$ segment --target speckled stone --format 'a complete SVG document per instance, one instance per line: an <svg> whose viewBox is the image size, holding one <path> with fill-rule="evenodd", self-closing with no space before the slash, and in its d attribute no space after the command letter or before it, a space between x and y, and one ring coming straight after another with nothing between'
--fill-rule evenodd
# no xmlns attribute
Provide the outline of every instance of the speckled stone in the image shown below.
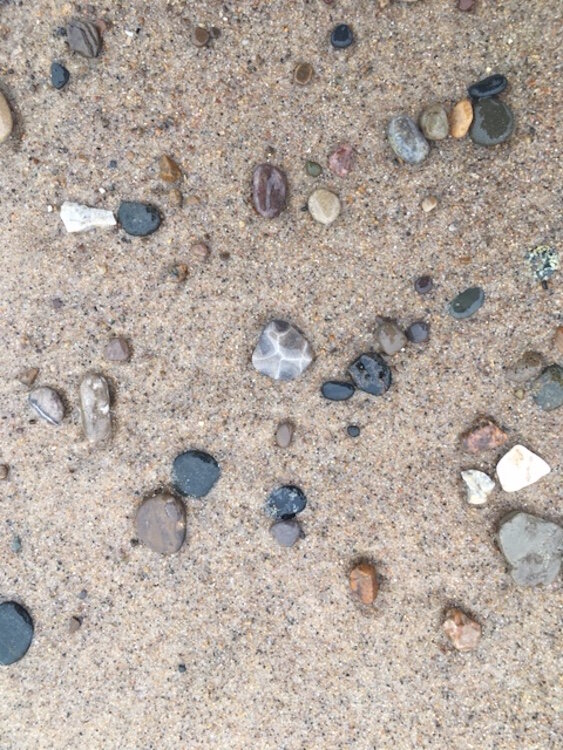
<svg viewBox="0 0 563 750"><path fill-rule="evenodd" d="M310 195L308 202L308 210L315 221L325 225L330 225L337 219L340 214L341 208L340 198L334 193L324 188L319 188Z"/></svg>
<svg viewBox="0 0 563 750"><path fill-rule="evenodd" d="M342 401L347 400L353 396L356 389L352 383L344 381L325 381L321 387L321 393L325 399L333 401Z"/></svg>
<svg viewBox="0 0 563 750"><path fill-rule="evenodd" d="M329 155L328 164L330 170L339 177L343 177L347 176L354 166L355 160L355 152L352 146L348 143L342 143Z"/></svg>
<svg viewBox="0 0 563 750"><path fill-rule="evenodd" d="M293 518L288 518L290 519L279 520L273 523L269 530L272 536L280 546L287 547L291 547L301 538L302 534L300 522Z"/></svg>
<svg viewBox="0 0 563 750"><path fill-rule="evenodd" d="M33 621L28 611L19 603L12 601L5 601L0 604L0 665L9 665L19 661L27 652L32 642L34 631Z"/></svg>
<svg viewBox="0 0 563 750"><path fill-rule="evenodd" d="M264 327L252 356L252 364L258 372L276 380L288 381L299 377L313 361L313 354L311 346L301 331L286 321L278 320L272 320Z"/></svg>
<svg viewBox="0 0 563 750"><path fill-rule="evenodd" d="M31 391L29 398L29 404L41 418L50 424L58 426L62 423L64 416L64 405L58 393L50 387L42 386Z"/></svg>
<svg viewBox="0 0 563 750"><path fill-rule="evenodd" d="M483 472L478 470L471 469L461 472L461 476L466 486L467 492L467 502L471 505L482 505L486 503L488 496L495 488L495 482L488 475Z"/></svg>
<svg viewBox="0 0 563 750"><path fill-rule="evenodd" d="M443 624L443 629L455 648L461 652L466 652L474 650L477 647L481 637L481 626L461 610L453 607L446 612L446 618Z"/></svg>
<svg viewBox="0 0 563 750"><path fill-rule="evenodd" d="M483 304L485 297L483 289L479 287L472 287L460 293L450 302L448 310L451 316L457 319L463 319L472 316Z"/></svg>
<svg viewBox="0 0 563 750"><path fill-rule="evenodd" d="M474 103L474 119L470 131L470 136L474 143L484 146L491 146L503 143L512 135L514 128L514 117L510 108L502 101L492 98L483 98Z"/></svg>
<svg viewBox="0 0 563 750"><path fill-rule="evenodd" d="M93 58L98 56L102 47L102 40L98 29L95 24L86 20L73 19L67 26L67 39L71 50L87 58Z"/></svg>
<svg viewBox="0 0 563 750"><path fill-rule="evenodd" d="M360 355L350 366L348 371L357 387L363 391L373 395L380 396L388 390L392 381L391 371L384 359L378 353L367 353Z"/></svg>
<svg viewBox="0 0 563 750"><path fill-rule="evenodd" d="M51 83L55 89L60 90L67 84L70 78L70 74L66 67L61 64L57 62L52 62L50 71L51 79Z"/></svg>
<svg viewBox="0 0 563 750"><path fill-rule="evenodd" d="M496 472L502 488L505 492L515 492L531 485L551 472L550 466L540 457L522 445L516 445L501 458L496 467Z"/></svg>
<svg viewBox="0 0 563 750"><path fill-rule="evenodd" d="M265 506L265 511L267 515L276 519L289 519L303 511L307 503L307 499L304 493L299 487L292 485L283 485L272 491L268 497Z"/></svg>
<svg viewBox="0 0 563 750"><path fill-rule="evenodd" d="M563 550L563 529L559 525L528 513L515 511L505 516L500 523L498 537L500 549L511 567L511 576L519 586L550 585L559 575Z"/></svg>
<svg viewBox="0 0 563 750"><path fill-rule="evenodd" d="M186 518L185 507L182 501L168 494L158 494L144 500L137 510L136 519L136 530L138 539L154 551L161 554L172 554L178 551L184 542L186 531Z"/></svg>
<svg viewBox="0 0 563 750"><path fill-rule="evenodd" d="M257 166L254 170L252 178L252 198L255 209L260 216L269 219L273 219L280 215L287 205L287 179L285 173L277 167L266 163Z"/></svg>
<svg viewBox="0 0 563 750"><path fill-rule="evenodd" d="M478 99L485 98L497 95L503 92L506 88L508 83L506 77L501 74L493 74L468 87L468 94L474 99Z"/></svg>
<svg viewBox="0 0 563 750"><path fill-rule="evenodd" d="M472 428L462 435L462 448L469 453L474 454L489 450L495 450L505 444L508 438L507 434L490 418L478 420Z"/></svg>
<svg viewBox="0 0 563 750"><path fill-rule="evenodd" d="M355 566L350 573L349 579L350 589L361 602L366 605L371 605L376 599L379 587L376 570L374 566L367 562L362 562Z"/></svg>
<svg viewBox="0 0 563 750"><path fill-rule="evenodd" d="M560 408L563 403L563 368L558 364L555 363L548 366L534 382L532 388L533 399L538 406L545 411L551 411Z"/></svg>
<svg viewBox="0 0 563 750"><path fill-rule="evenodd" d="M0 91L0 143L5 142L12 132L13 126L13 116L9 105L4 95Z"/></svg>
<svg viewBox="0 0 563 750"><path fill-rule="evenodd" d="M281 448L287 448L291 444L293 436L294 430L294 424L287 420L280 423L276 429L275 438L277 445Z"/></svg>
<svg viewBox="0 0 563 750"><path fill-rule="evenodd" d="M409 164L416 164L420 163L426 159L429 153L429 144L413 120L408 115L398 115L389 122L387 133L389 142L393 150L398 157Z"/></svg>
<svg viewBox="0 0 563 750"><path fill-rule="evenodd" d="M221 472L219 465L215 458L204 451L193 449L180 454L175 458L172 470L172 483L179 494L198 498L206 496L218 480Z"/></svg>
<svg viewBox="0 0 563 750"><path fill-rule="evenodd" d="M87 373L83 378L80 384L79 392L82 427L86 438L92 443L102 443L110 438L112 430L110 407L110 396L108 383L104 376L96 373Z"/></svg>
<svg viewBox="0 0 563 750"><path fill-rule="evenodd" d="M559 267L560 263L559 253L555 248L548 245L539 245L531 250L526 254L526 258L530 267L531 272L535 280L541 283L547 282Z"/></svg>
<svg viewBox="0 0 563 750"><path fill-rule="evenodd" d="M110 340L104 348L104 356L107 361L116 362L127 362L130 357L130 349L126 340L123 337L119 336Z"/></svg>
<svg viewBox="0 0 563 750"><path fill-rule="evenodd" d="M505 368L505 376L509 381L520 385L531 381L539 376L546 363L542 354L534 351L526 351L511 365Z"/></svg>
<svg viewBox="0 0 563 750"><path fill-rule="evenodd" d="M446 110L442 104L434 104L425 108L421 114L419 121L420 128L424 136L429 140L441 140L447 137L449 133L449 124Z"/></svg>
<svg viewBox="0 0 563 750"><path fill-rule="evenodd" d="M151 205L139 202L129 201L123 201L120 206L117 217L124 231L133 236L146 236L155 232L159 227L161 223L161 217L158 209Z"/></svg>
<svg viewBox="0 0 563 750"><path fill-rule="evenodd" d="M383 321L376 327L376 340L385 354L389 355L393 355L401 350L407 344L407 338L402 330L395 321L390 320Z"/></svg>

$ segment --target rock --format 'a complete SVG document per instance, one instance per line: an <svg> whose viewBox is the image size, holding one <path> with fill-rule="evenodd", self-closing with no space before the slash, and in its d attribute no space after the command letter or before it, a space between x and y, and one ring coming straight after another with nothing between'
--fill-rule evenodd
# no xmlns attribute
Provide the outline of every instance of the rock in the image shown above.
<svg viewBox="0 0 563 750"><path fill-rule="evenodd" d="M372 564L366 562L362 562L354 567L350 573L349 580L351 590L362 603L366 605L371 605L376 599L379 587L376 570Z"/></svg>
<svg viewBox="0 0 563 750"><path fill-rule="evenodd" d="M387 320L381 322L376 329L375 333L377 342L385 354L392 355L400 351L407 344L407 338L396 322L391 320Z"/></svg>
<svg viewBox="0 0 563 750"><path fill-rule="evenodd" d="M180 454L175 458L172 471L172 481L177 492L183 496L189 496L199 498L207 495L220 477L221 470L217 461L212 455L200 450L192 449Z"/></svg>
<svg viewBox="0 0 563 750"><path fill-rule="evenodd" d="M434 104L425 108L420 116L419 123L420 128L424 136L429 140L441 140L447 137L449 133L449 127L448 118L446 110L442 104Z"/></svg>
<svg viewBox="0 0 563 750"><path fill-rule="evenodd" d="M110 438L112 429L110 407L110 394L107 380L102 375L94 373L87 373L81 381L79 389L81 420L84 433L87 439L93 443L100 443Z"/></svg>
<svg viewBox="0 0 563 750"><path fill-rule="evenodd" d="M50 71L51 77L51 82L54 88L58 90L62 89L68 82L70 78L70 74L68 70L61 64L57 62L52 62Z"/></svg>
<svg viewBox="0 0 563 750"><path fill-rule="evenodd" d="M486 503L489 495L495 487L495 483L488 475L481 471L472 469L460 472L467 489L467 502L471 505L482 505Z"/></svg>
<svg viewBox="0 0 563 750"><path fill-rule="evenodd" d="M194 28L192 35L192 39L194 46L200 48L204 47L208 44L210 39L210 35L209 31L205 27L198 26Z"/></svg>
<svg viewBox="0 0 563 750"><path fill-rule="evenodd" d="M465 12L470 11L472 10L475 3L475 0L458 0L458 2L457 6L460 11L464 11Z"/></svg>
<svg viewBox="0 0 563 750"><path fill-rule="evenodd" d="M434 210L438 205L438 199L434 195L429 195L424 198L421 203L421 207L424 212L428 213Z"/></svg>
<svg viewBox="0 0 563 750"><path fill-rule="evenodd" d="M336 49L345 49L352 45L354 38L352 30L347 24L338 24L332 31L330 39L332 46Z"/></svg>
<svg viewBox="0 0 563 750"><path fill-rule="evenodd" d="M72 616L69 620L68 625L69 633L72 634L76 633L80 629L82 625L82 618L78 616Z"/></svg>
<svg viewBox="0 0 563 750"><path fill-rule="evenodd" d="M161 217L158 209L151 205L138 202L124 201L120 205L117 217L124 231L133 236L145 236L149 235L157 230L161 223Z"/></svg>
<svg viewBox="0 0 563 750"><path fill-rule="evenodd" d="M313 354L311 346L299 329L284 320L272 320L264 327L252 356L252 364L257 371L276 380L288 381L296 378L304 372L313 360Z"/></svg>
<svg viewBox="0 0 563 750"><path fill-rule="evenodd" d="M555 363L548 366L534 382L532 388L533 399L538 406L545 411L551 411L559 408L563 403L563 368L558 364Z"/></svg>
<svg viewBox="0 0 563 750"><path fill-rule="evenodd" d="M324 398L333 401L342 401L347 400L352 397L356 389L352 383L344 381L325 381L321 387L321 392Z"/></svg>
<svg viewBox="0 0 563 750"><path fill-rule="evenodd" d="M325 225L329 225L335 221L340 214L341 208L340 198L332 192L324 188L317 188L310 196L308 200L308 210L315 221Z"/></svg>
<svg viewBox="0 0 563 750"><path fill-rule="evenodd" d="M28 368L20 372L17 376L18 381L27 387L31 387L35 381L39 372L39 368L31 367L33 368Z"/></svg>
<svg viewBox="0 0 563 750"><path fill-rule="evenodd" d="M177 208L183 206L183 196L180 190L176 188L174 188L169 191L168 196L170 206Z"/></svg>
<svg viewBox="0 0 563 750"><path fill-rule="evenodd" d="M485 294L482 288L478 287L473 287L467 289L459 294L450 302L448 310L451 316L457 319L463 319L472 316L483 304L485 298Z"/></svg>
<svg viewBox="0 0 563 750"><path fill-rule="evenodd" d="M67 25L67 40L71 50L87 58L94 58L98 56L102 47L102 40L98 29L95 24L89 21L85 21L74 19Z"/></svg>
<svg viewBox="0 0 563 750"><path fill-rule="evenodd" d="M136 531L138 539L155 552L162 554L173 554L180 549L184 541L186 533L186 514L183 502L177 498L163 493L144 500L137 510L136 519Z"/></svg>
<svg viewBox="0 0 563 750"><path fill-rule="evenodd" d="M320 176L322 172L322 166L316 162L308 160L305 165L306 173L310 176L315 178Z"/></svg>
<svg viewBox="0 0 563 750"><path fill-rule="evenodd" d="M543 283L547 282L559 267L560 261L558 251L554 248L547 245L540 245L527 253L526 258L529 264L533 276L536 281Z"/></svg>
<svg viewBox="0 0 563 750"><path fill-rule="evenodd" d="M563 546L563 527L528 513L515 511L504 517L500 524L498 539L500 548L511 568L511 576L518 585L525 586L549 585L559 576Z"/></svg>
<svg viewBox="0 0 563 750"><path fill-rule="evenodd" d="M507 439L507 434L490 419L485 419L478 423L462 436L462 448L466 451L473 454L488 450L494 450L504 445Z"/></svg>
<svg viewBox="0 0 563 750"><path fill-rule="evenodd" d="M471 85L468 89L469 96L474 99L478 99L490 97L499 94L505 90L508 82L505 76L501 74L494 74L476 83Z"/></svg>
<svg viewBox="0 0 563 750"><path fill-rule="evenodd" d="M190 258L199 263L202 263L209 259L210 254L210 250L207 244L203 242L199 242L193 244L190 249Z"/></svg>
<svg viewBox="0 0 563 750"><path fill-rule="evenodd" d="M129 360L130 356L130 350L127 341L122 337L115 337L110 340L104 349L104 356L107 361L116 362L125 362Z"/></svg>
<svg viewBox="0 0 563 750"><path fill-rule="evenodd" d="M64 408L63 403L58 393L51 388L45 386L41 386L31 391L28 401L30 405L42 419L53 425L58 426L62 423L64 416Z"/></svg>
<svg viewBox="0 0 563 750"><path fill-rule="evenodd" d="M8 478L9 474L9 466L6 464L0 464L0 480L4 481Z"/></svg>
<svg viewBox="0 0 563 750"><path fill-rule="evenodd" d="M5 142L12 132L13 128L13 116L9 105L4 95L0 91L0 143Z"/></svg>
<svg viewBox="0 0 563 750"><path fill-rule="evenodd" d="M307 503L307 499L304 493L299 487L292 485L284 485L277 488L270 493L265 505L265 513L273 518L285 520L293 518L295 515L303 511Z"/></svg>
<svg viewBox="0 0 563 750"><path fill-rule="evenodd" d="M426 342L429 338L429 331L430 329L429 324L423 321L415 321L406 329L406 336L409 341L415 343L421 343Z"/></svg>
<svg viewBox="0 0 563 750"><path fill-rule="evenodd" d="M166 155L162 155L159 161L159 165L160 179L168 183L174 183L181 179L182 176L182 172L178 164L170 157Z"/></svg>
<svg viewBox="0 0 563 750"><path fill-rule="evenodd" d="M525 351L515 363L505 368L505 374L507 379L512 382L518 384L523 384L531 381L537 378L545 365L544 357L540 353L533 351Z"/></svg>
<svg viewBox="0 0 563 750"><path fill-rule="evenodd" d="M474 143L484 146L493 146L504 142L512 135L514 128L514 116L507 104L495 98L484 98L476 101L474 105L474 119L470 131L470 136Z"/></svg>
<svg viewBox="0 0 563 750"><path fill-rule="evenodd" d="M287 448L291 444L293 436L294 430L294 424L287 420L280 423L276 429L275 438L277 445L281 448Z"/></svg>
<svg viewBox="0 0 563 750"><path fill-rule="evenodd" d="M275 521L270 528L270 532L275 540L283 547L291 547L301 538L302 534L301 526L297 520L293 518Z"/></svg>
<svg viewBox="0 0 563 750"><path fill-rule="evenodd" d="M555 332L554 336L554 340L553 342L555 346L559 353L563 355L563 326L558 326Z"/></svg>
<svg viewBox="0 0 563 750"><path fill-rule="evenodd" d="M475 649L480 641L481 635L481 626L461 610L453 607L446 612L446 618L443 624L443 629L455 648L461 652L467 652Z"/></svg>
<svg viewBox="0 0 563 750"><path fill-rule="evenodd" d="M449 119L450 134L452 137L460 139L466 136L473 120L474 115L472 102L468 99L463 99L452 108Z"/></svg>
<svg viewBox="0 0 563 750"><path fill-rule="evenodd" d="M72 202L65 201L60 208L60 216L68 233L73 233L91 230L97 228L103 228L115 226L116 222L114 215L112 211L94 208Z"/></svg>
<svg viewBox="0 0 563 750"><path fill-rule="evenodd" d="M393 150L398 157L409 164L416 164L420 163L426 159L429 153L429 144L422 134L413 119L406 115L400 115L393 118L389 123L387 133L390 144Z"/></svg>
<svg viewBox="0 0 563 750"><path fill-rule="evenodd" d="M311 64L306 62L302 62L295 67L293 76L295 83L301 85L305 85L309 83L312 79L314 73L314 69Z"/></svg>
<svg viewBox="0 0 563 750"><path fill-rule="evenodd" d="M521 445L516 445L501 458L496 467L497 475L502 488L506 492L515 492L533 484L543 477L550 473L550 466L540 457Z"/></svg>
<svg viewBox="0 0 563 750"><path fill-rule="evenodd" d="M33 621L28 611L19 603L12 601L5 601L0 604L0 665L9 665L18 661L25 655L31 644L34 631Z"/></svg>
<svg viewBox="0 0 563 750"><path fill-rule="evenodd" d="M270 164L265 163L258 166L254 169L252 180L252 198L255 209L262 217L270 219L274 218L280 215L287 205L287 192L288 192L286 175L282 170Z"/></svg>
<svg viewBox="0 0 563 750"><path fill-rule="evenodd" d="M177 283L183 283L187 278L189 274L188 266L184 263L176 262L170 267L169 272L170 277Z"/></svg>
<svg viewBox="0 0 563 750"><path fill-rule="evenodd" d="M329 155L328 164L330 170L339 177L343 177L347 176L354 166L355 160L355 152L352 146L348 142L340 145Z"/></svg>
<svg viewBox="0 0 563 750"><path fill-rule="evenodd" d="M386 392L390 387L392 380L391 371L383 358L378 353L364 353L350 365L348 371L357 387L363 391L378 396Z"/></svg>
<svg viewBox="0 0 563 750"><path fill-rule="evenodd" d="M432 290L434 285L432 278L428 275L423 275L415 279L414 286L416 292L422 295L428 294Z"/></svg>
<svg viewBox="0 0 563 750"><path fill-rule="evenodd" d="M355 425L348 425L347 428L347 433L350 437L355 438L359 437L361 431L359 426Z"/></svg>

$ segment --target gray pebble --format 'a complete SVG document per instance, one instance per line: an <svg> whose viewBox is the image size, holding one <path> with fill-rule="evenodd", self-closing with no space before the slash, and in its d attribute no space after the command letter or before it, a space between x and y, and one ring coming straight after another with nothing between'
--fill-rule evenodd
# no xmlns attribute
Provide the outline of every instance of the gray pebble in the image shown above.
<svg viewBox="0 0 563 750"><path fill-rule="evenodd" d="M104 349L104 356L106 360L114 362L125 362L129 360L130 356L130 350L127 341L122 337L115 337L108 342Z"/></svg>
<svg viewBox="0 0 563 750"><path fill-rule="evenodd" d="M492 97L477 100L473 105L474 117L469 134L474 143L484 146L493 146L504 142L511 136L514 129L514 117L510 108L502 101Z"/></svg>
<svg viewBox="0 0 563 750"><path fill-rule="evenodd" d="M28 398L30 405L42 419L53 425L58 426L62 423L64 416L64 407L61 399L57 392L51 388L44 386L33 389Z"/></svg>
<svg viewBox="0 0 563 750"><path fill-rule="evenodd" d="M283 448L287 448L291 443L293 437L294 427L292 423L288 421L283 421L278 425L275 436L276 442L279 447Z"/></svg>
<svg viewBox="0 0 563 750"><path fill-rule="evenodd" d="M503 518L500 525L499 534L499 545L507 561L512 567L511 574L516 583L522 586L535 586L541 584L547 585L554 581L558 576L561 565L561 559L563 551L563 528L556 524L524 512L513 512Z"/></svg>
<svg viewBox="0 0 563 750"><path fill-rule="evenodd" d="M518 360L511 365L505 368L505 375L508 380L517 384L522 384L533 380L538 377L545 365L544 357L540 353L533 351L525 351Z"/></svg>
<svg viewBox="0 0 563 750"><path fill-rule="evenodd" d="M425 137L430 140L440 140L446 138L449 133L449 124L446 110L442 104L434 104L425 108L422 113L419 120L420 127Z"/></svg>
<svg viewBox="0 0 563 750"><path fill-rule="evenodd" d="M485 296L483 289L479 287L472 287L457 295L451 302L449 306L449 312L451 316L457 319L467 318L473 315L483 304Z"/></svg>
<svg viewBox="0 0 563 750"><path fill-rule="evenodd" d="M275 522L270 528L270 532L275 540L283 547L290 547L294 545L302 535L300 523L295 519L288 519Z"/></svg>
<svg viewBox="0 0 563 750"><path fill-rule="evenodd" d="M185 506L181 500L170 495L164 494L158 494L143 501L137 510L136 519L136 529L139 540L156 552L162 554L172 554L178 551L184 542L186 531L186 519Z"/></svg>
<svg viewBox="0 0 563 750"><path fill-rule="evenodd" d="M110 395L107 380L101 375L94 373L87 373L81 381L79 392L82 424L85 436L90 442L99 443L108 439L111 435Z"/></svg>
<svg viewBox="0 0 563 750"><path fill-rule="evenodd" d="M532 389L533 398L536 404L545 411L551 411L557 409L563 405L563 368L558 364L555 363L548 366L537 379L533 384Z"/></svg>
<svg viewBox="0 0 563 750"><path fill-rule="evenodd" d="M414 343L422 343L427 341L429 337L429 324L423 321L415 321L407 328L406 335L408 340Z"/></svg>
<svg viewBox="0 0 563 750"><path fill-rule="evenodd" d="M87 58L93 58L98 56L101 50L102 42L98 28L92 22L75 19L67 25L67 38L71 50Z"/></svg>
<svg viewBox="0 0 563 750"><path fill-rule="evenodd" d="M404 161L410 164L417 164L425 160L429 153L429 144L413 120L408 115L400 115L395 117L390 121L387 132L390 145L397 156Z"/></svg>
<svg viewBox="0 0 563 750"><path fill-rule="evenodd" d="M296 378L303 373L313 360L313 353L309 343L301 332L294 326L285 321L279 320L273 320L264 327L252 357L252 363L257 371L276 380L288 381Z"/></svg>

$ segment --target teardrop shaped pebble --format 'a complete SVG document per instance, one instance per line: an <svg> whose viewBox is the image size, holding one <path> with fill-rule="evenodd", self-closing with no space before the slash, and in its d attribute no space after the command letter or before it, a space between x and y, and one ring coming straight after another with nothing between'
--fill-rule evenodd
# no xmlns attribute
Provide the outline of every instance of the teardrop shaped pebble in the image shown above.
<svg viewBox="0 0 563 750"><path fill-rule="evenodd" d="M398 115L390 121L387 132L389 141L392 148L396 155L405 162L413 165L420 163L426 159L429 153L429 144L411 117L404 115Z"/></svg>
<svg viewBox="0 0 563 750"><path fill-rule="evenodd" d="M285 173L277 167L267 163L265 163L256 167L253 173L252 180L252 197L254 206L256 210L262 217L270 219L277 217L286 208L287 202L287 181Z"/></svg>
<svg viewBox="0 0 563 750"><path fill-rule="evenodd" d="M91 443L100 443L108 439L111 435L110 393L107 381L102 375L94 373L87 373L82 380L79 389L81 416L83 430L86 437Z"/></svg>
<svg viewBox="0 0 563 750"><path fill-rule="evenodd" d="M448 309L451 316L457 319L467 318L474 314L483 304L485 296L483 289L479 287L472 287L460 293L451 301Z"/></svg>

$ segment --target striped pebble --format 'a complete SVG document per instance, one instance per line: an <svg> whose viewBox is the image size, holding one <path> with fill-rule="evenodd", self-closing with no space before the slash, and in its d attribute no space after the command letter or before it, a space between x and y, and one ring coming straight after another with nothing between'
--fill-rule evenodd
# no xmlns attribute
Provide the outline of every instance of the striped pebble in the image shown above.
<svg viewBox="0 0 563 750"><path fill-rule="evenodd" d="M98 28L90 21L72 20L67 27L67 38L71 50L85 57L92 58L97 57L101 50L102 42Z"/></svg>

